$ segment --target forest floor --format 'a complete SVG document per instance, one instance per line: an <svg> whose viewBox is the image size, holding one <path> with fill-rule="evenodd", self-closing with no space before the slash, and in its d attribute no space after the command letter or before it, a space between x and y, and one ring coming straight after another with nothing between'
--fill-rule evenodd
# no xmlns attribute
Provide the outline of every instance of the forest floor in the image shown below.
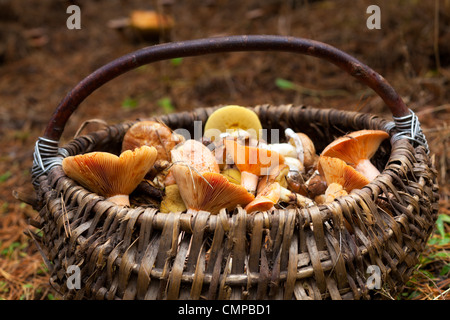
<svg viewBox="0 0 450 320"><path fill-rule="evenodd" d="M251 34L273 34L309 38L328 43L352 55L383 75L418 116L435 162L440 186L440 213L437 226L404 292L393 299L449 299L450 279L450 127L450 0L406 1L366 0L312 1L250 0L234 1L214 0L196 1L80 0L76 1L34 0L2 0L0 6L0 299L13 300L59 299L49 283L49 273L34 243L25 233L29 227L27 220L37 215L31 207L15 199L11 191L31 192L30 172L35 142L42 133L53 112L66 93L85 77L101 66L127 53L152 44L136 37L127 28L121 32L109 27L109 21L127 16L133 9L156 9L174 16L175 27L162 41L176 41L226 35ZM310 57L296 56L286 53L257 52L214 55L165 61L142 67L121 76L94 92L71 117L62 137L61 142L70 140L83 122L90 119L101 119L110 124L152 115L222 104L235 104L250 106L266 103L276 105L292 103L370 113L390 118L391 114L381 99L334 66ZM81 29L67 29L66 22L69 16L66 10L71 3L81 7ZM372 3L380 7L381 29L368 29L366 22L370 15L365 11ZM281 87L276 79L284 79L295 85L290 88Z"/></svg>

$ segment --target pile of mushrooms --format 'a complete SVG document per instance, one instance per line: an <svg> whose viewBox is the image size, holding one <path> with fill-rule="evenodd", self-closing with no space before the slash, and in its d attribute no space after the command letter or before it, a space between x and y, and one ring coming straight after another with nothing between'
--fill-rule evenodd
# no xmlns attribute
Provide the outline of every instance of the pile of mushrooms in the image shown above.
<svg viewBox="0 0 450 320"><path fill-rule="evenodd" d="M262 139L262 126L256 113L245 107L230 105L218 109L212 113L205 124L202 140L187 139L177 134L164 124L157 121L140 121L129 128L124 137L120 156L102 152L95 152L64 158L62 165L66 175L91 191L120 206L130 206L130 195L139 192L146 192L154 198L158 198L157 205L160 212L185 212L193 214L199 211L207 211L215 215L223 209L232 210L239 205L249 213L293 206L302 208L333 202L336 198L349 194L352 190L363 188L380 173L370 160L388 134L379 130L362 130L349 133L334 140L319 155L312 140L304 133L286 129L278 143L268 143Z"/></svg>

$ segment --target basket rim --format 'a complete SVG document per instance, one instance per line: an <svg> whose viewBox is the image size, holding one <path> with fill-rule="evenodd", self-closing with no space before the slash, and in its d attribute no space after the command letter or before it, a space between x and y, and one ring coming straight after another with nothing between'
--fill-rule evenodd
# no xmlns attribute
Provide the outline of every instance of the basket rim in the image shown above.
<svg viewBox="0 0 450 320"><path fill-rule="evenodd" d="M393 171L385 166L378 177L371 181L362 189L353 191L347 195L341 196L338 202L334 201L329 204L324 204L316 205L306 208L297 208L279 209L275 211L290 210L296 210L301 211L300 215L307 221L312 221L308 210L315 207L321 213L321 217L324 221L333 217L332 212L340 202L351 202L355 201L357 197L361 198L360 191L372 198L375 193L377 197L382 191L377 183L382 182L392 183L394 179L391 173ZM108 207L107 211L114 209L118 212L122 210L130 212L138 208L134 207L123 207L118 206L99 195L86 189L63 174L63 177L58 177L58 181L61 178L68 180L64 184L69 183L81 190L83 190L81 198L90 197L101 205L104 205ZM86 139L90 139L92 135L101 132L106 132L112 128L119 126L130 126L139 121L170 118L171 114L167 115L158 116L127 121L117 124L108 125L104 128L78 136L65 144L60 148L64 149L72 142L76 140ZM347 115L366 115L366 113L351 111L322 108L317 108L303 105L295 106L290 104L277 106L261 105L247 108L254 110L261 106L287 108L288 110L292 108L307 109L322 111L326 112L330 110ZM380 120L378 130L382 130L388 133L391 138L396 131L389 127L389 121L374 115L373 120ZM181 226L183 231L192 232L192 220L193 216L185 212L182 213L185 218L181 219ZM165 217L171 213L167 213L156 211L162 215L154 219L154 227L161 230L165 224ZM213 231L219 220L218 215L211 214L211 225L207 227L207 230ZM218 105L213 107L201 108L195 109L194 112L201 112L205 110L214 111L222 106ZM392 146L388 162L391 160L393 150L405 148L396 142ZM270 228L271 219L265 219L266 222L265 227ZM227 214L228 218L232 216L234 211L241 207L239 206L232 212ZM49 171L49 174L56 168L61 166L56 166ZM141 223L141 219L137 219L137 223ZM54 181L52 184L57 185Z"/></svg>

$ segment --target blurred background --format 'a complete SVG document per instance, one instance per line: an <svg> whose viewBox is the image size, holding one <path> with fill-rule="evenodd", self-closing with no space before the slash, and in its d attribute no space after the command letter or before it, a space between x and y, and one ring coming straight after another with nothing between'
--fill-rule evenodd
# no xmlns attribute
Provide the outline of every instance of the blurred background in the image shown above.
<svg viewBox="0 0 450 320"><path fill-rule="evenodd" d="M110 61L140 48L158 43L227 35L252 34L271 34L310 38L328 43L352 55L385 77L419 118L431 149L438 173L441 188L440 213L435 234L430 238L429 245L404 293L391 299L448 299L450 263L450 207L449 202L450 150L450 1L386 0L322 0L242 0L238 1L210 0L199 1L149 0L0 0L0 299L15 300L58 299L58 295L48 283L48 271L33 241L24 234L28 219L36 215L32 208L14 198L11 191L31 192L30 173L35 142L43 132L51 115L64 96L83 78ZM84 101L70 119L63 136L62 143L72 138L82 123L92 119L99 119L109 124L137 118L223 104L254 106L260 104L293 104L371 113L390 118L389 110L374 93L334 66L311 57L294 55L289 53L248 52L222 54L163 61L141 67L118 77L96 91ZM380 7L380 29L369 29L366 24L372 13L365 12L371 4ZM156 29L144 30L139 25L148 23L144 10L158 15ZM68 22L75 22L74 12L66 10L72 4L79 8L80 29L69 29ZM95 130L98 124L94 123L85 130Z"/></svg>

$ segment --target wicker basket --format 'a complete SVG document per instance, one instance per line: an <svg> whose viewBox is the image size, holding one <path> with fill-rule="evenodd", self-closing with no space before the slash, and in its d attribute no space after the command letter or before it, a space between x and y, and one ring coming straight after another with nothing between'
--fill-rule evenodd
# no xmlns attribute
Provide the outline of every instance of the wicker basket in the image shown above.
<svg viewBox="0 0 450 320"><path fill-rule="evenodd" d="M233 36L163 44L142 49L118 59L99 69L79 83L58 106L43 135L36 143L33 179L38 201L34 205L40 216L32 224L42 229L43 237L33 236L51 270L51 283L67 299L370 299L397 294L409 278L433 228L438 211L438 188L426 141L416 117L381 76L354 58L326 44L305 39L275 36ZM259 50L286 51L314 56L333 63L375 91L392 111L393 122L368 114L290 105L275 106L261 105L252 108L258 115L265 129L291 128L305 133L314 139L318 152L343 132L362 129L386 130L392 138L381 145L373 161L382 173L367 186L329 204L305 208L292 207L248 214L240 206L230 213L223 209L217 216L203 211L195 215L180 213L162 213L150 205L141 205L128 208L118 207L78 185L64 174L60 164L63 157L98 150L118 153L125 132L135 121L115 125L78 137L61 147L58 142L68 119L77 106L97 88L121 74L141 65L165 59L214 53ZM215 108L206 108L157 117L173 129L182 128L193 130L194 121L205 121ZM80 288L68 286L71 275L70 266L78 266L81 283ZM380 276L381 288L370 286L370 276ZM350 222L354 231L350 234L342 225L343 218Z"/></svg>

